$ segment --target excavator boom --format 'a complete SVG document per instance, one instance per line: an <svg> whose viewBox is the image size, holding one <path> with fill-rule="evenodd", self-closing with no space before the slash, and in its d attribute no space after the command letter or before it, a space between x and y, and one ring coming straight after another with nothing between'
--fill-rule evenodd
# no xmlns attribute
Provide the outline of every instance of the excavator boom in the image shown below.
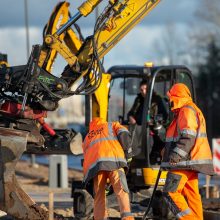
<svg viewBox="0 0 220 220"><path fill-rule="evenodd" d="M0 209L6 212L17 219L33 220L44 219L48 219L48 211L38 206L22 189L16 179L15 170L16 164L25 150L29 153L57 154L71 151L76 146L81 146L82 142L81 135L77 138L77 133L71 132L54 130L48 125L44 121L48 111L54 111L58 106L58 101L63 98L76 94L83 94L85 95L95 93L97 109L93 108L93 115L99 112L102 117L106 117L107 100L103 101L103 96L108 94L109 75L104 73L101 60L107 52L111 49L140 21L161 1L159 0L109 0L107 5L97 19L94 29L93 35L88 37L84 40L80 35L80 30L77 35L70 27L83 16L85 17L91 13L98 4L108 2L100 0L86 0L78 9L78 13L71 17L68 11L69 4L65 1L58 4L44 30L44 40L43 45L34 45L27 65L7 67L7 62L0 60L0 88L1 92L0 97L4 102L0 107L0 192ZM66 60L67 64L60 78L50 73L57 54L59 54ZM72 85L77 84L80 82L77 88L72 91Z"/></svg>
<svg viewBox="0 0 220 220"><path fill-rule="evenodd" d="M121 6L115 9L115 14L112 15L105 23L102 29L98 30L95 36L97 40L98 45L97 45L99 57L102 58L132 29L136 25L154 8L159 4L160 0L128 0L123 2L123 5L121 2Z"/></svg>
<svg viewBox="0 0 220 220"><path fill-rule="evenodd" d="M72 70L79 73L77 78L70 86L79 82L80 79L87 79L86 86L82 85L76 89L76 93L80 93L85 92L88 87L92 87L94 89L87 90L87 94L92 93L97 89L100 84L102 72L90 78L91 72L99 72L103 70L100 61L104 56L106 54L138 23L155 7L159 4L160 0L110 0L108 4L98 18L95 25L93 35L86 38L79 50L74 52L65 43L61 38L62 34L69 29L70 25L75 23L81 16L87 16L91 12L94 7L92 7L85 12L84 8L86 4L79 7L79 12L68 20L69 21L56 31L56 33L45 36L45 44L50 48L58 52L67 62ZM93 4L97 5L102 1L94 1ZM92 84L92 79L97 79Z"/></svg>

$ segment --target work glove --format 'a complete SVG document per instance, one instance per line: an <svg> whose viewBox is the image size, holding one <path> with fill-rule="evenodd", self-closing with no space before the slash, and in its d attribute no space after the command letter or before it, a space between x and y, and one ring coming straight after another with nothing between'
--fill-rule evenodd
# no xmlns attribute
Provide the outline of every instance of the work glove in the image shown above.
<svg viewBox="0 0 220 220"><path fill-rule="evenodd" d="M129 150L124 151L125 155L125 157L128 163L128 160L130 160L131 162L133 154L132 149L132 148L127 149Z"/></svg>
<svg viewBox="0 0 220 220"><path fill-rule="evenodd" d="M169 162L171 165L175 165L176 163L180 162L182 158L179 154L175 152L171 152L170 156L169 157Z"/></svg>
<svg viewBox="0 0 220 220"><path fill-rule="evenodd" d="M132 160L132 158L128 158L127 161L128 164L130 164Z"/></svg>
<svg viewBox="0 0 220 220"><path fill-rule="evenodd" d="M113 190L113 188L111 184L110 184L106 186L105 189L105 195L107 196L111 194L112 194Z"/></svg>
<svg viewBox="0 0 220 220"><path fill-rule="evenodd" d="M130 165L132 161L132 158L131 157L126 159L127 163L128 169L130 168ZM127 169L126 174L128 171Z"/></svg>

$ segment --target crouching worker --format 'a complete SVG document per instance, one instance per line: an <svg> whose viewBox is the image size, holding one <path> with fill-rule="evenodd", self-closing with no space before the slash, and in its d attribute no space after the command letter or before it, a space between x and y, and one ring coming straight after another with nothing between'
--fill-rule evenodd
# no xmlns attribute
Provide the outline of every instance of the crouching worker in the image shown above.
<svg viewBox="0 0 220 220"><path fill-rule="evenodd" d="M124 168L125 169L128 169L127 161L131 159L132 154L132 150L130 146L131 140L130 134L127 129L118 122L107 122L100 118L94 118L90 123L89 128L89 132L86 136L83 145L84 159L83 166L84 176L84 180L85 184L93 178L94 190L94 220L103 220L108 218L108 215L106 207L106 201L105 188L108 178L113 188L114 192L116 195L120 208L121 218L123 220L135 220L131 213L129 197L129 192Z"/></svg>
<svg viewBox="0 0 220 220"><path fill-rule="evenodd" d="M169 170L163 192L164 198L170 209L178 219L185 220L203 220L203 213L201 197L199 193L198 176L198 172L210 175L214 174L212 156L206 133L206 124L202 113L198 107L193 103L189 89L183 84L179 83L174 85L167 93L170 102L171 110L174 114L174 118L167 130L166 137L166 141L163 159L161 166Z"/></svg>

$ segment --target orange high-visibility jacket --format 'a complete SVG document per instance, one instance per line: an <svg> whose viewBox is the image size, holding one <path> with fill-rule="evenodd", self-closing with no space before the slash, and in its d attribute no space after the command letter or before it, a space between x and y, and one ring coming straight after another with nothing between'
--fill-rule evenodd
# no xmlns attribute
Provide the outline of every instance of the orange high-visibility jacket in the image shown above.
<svg viewBox="0 0 220 220"><path fill-rule="evenodd" d="M213 166L212 155L208 141L207 137L206 128L206 123L203 115L199 108L193 103L189 89L183 84L179 83L176 84L169 90L167 94L170 100L171 106L171 110L174 112L175 116L173 120L167 130L166 137L165 150L163 160L161 166L170 169L188 169L211 175L214 174ZM171 159L178 163L174 166L169 164L170 159Z"/></svg>
<svg viewBox="0 0 220 220"><path fill-rule="evenodd" d="M118 122L107 122L99 118L94 118L91 122L89 128L89 132L85 138L83 145L84 159L83 165L84 179L85 184L95 176L101 170L110 171L125 167L127 167L127 162L125 157L125 153L131 154L132 150L130 147L130 143L131 139L129 131L123 126Z"/></svg>

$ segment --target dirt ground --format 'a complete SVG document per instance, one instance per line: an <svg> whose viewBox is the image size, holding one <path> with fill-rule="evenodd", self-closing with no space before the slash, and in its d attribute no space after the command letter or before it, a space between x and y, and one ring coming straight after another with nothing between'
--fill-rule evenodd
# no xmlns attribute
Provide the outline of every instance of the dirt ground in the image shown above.
<svg viewBox="0 0 220 220"><path fill-rule="evenodd" d="M24 161L20 161L17 163L16 170L16 175L19 183L26 193L30 195L34 194L38 194L42 193L46 194L52 191L56 194L63 193L70 194L69 197L71 197L71 183L73 179L76 180L81 180L83 177L82 171L73 169L69 169L68 172L68 176L69 188L63 189L51 189L48 187L49 179L48 180L49 174L49 167L45 165L42 165L38 164L35 166L31 166L30 162ZM55 205L54 211L55 213L63 215L64 217L68 217L68 219L74 219L74 217L73 208L71 207L56 208L56 206ZM114 209L110 208L109 210L109 214L113 217L119 217L120 215L118 211ZM48 209L48 203L47 199L44 198L42 203L37 202L43 207ZM68 202L70 203L71 198L67 198ZM1 212L0 215L1 217Z"/></svg>
<svg viewBox="0 0 220 220"><path fill-rule="evenodd" d="M48 209L49 195L51 191L54 193L54 213L62 215L69 220L74 220L73 204L73 200L71 197L71 184L72 180L82 180L83 176L82 171L73 169L68 169L68 177L69 187L64 189L51 189L48 187L49 179L49 167L46 165L37 164L37 166L31 166L30 162L24 161L19 161L16 166L16 174L18 181L20 185L28 195L32 197L42 208ZM111 207L108 208L108 212L110 217L120 217L119 209L115 196L108 201ZM134 208L135 212L135 216L142 216L146 208L146 206L143 210L139 210L139 206L135 204L133 208ZM0 220L12 220L14 219L6 215L6 213L0 211ZM62 194L62 198L58 197ZM58 207L55 205L58 204ZM60 206L61 203L62 209Z"/></svg>
<svg viewBox="0 0 220 220"><path fill-rule="evenodd" d="M27 194L44 193L48 194L48 200L49 198L49 192L53 191L55 194L58 193L67 193L71 194L71 182L73 179L76 180L82 180L83 176L82 171L78 170L70 169L68 171L68 176L69 188L63 189L52 189L52 190L48 187L49 181L49 167L45 165L42 165L38 164L35 166L31 166L31 164L25 161L19 161L16 167L16 172L18 180L21 186ZM61 209L55 206L54 209L55 213L63 215L65 217L73 217L73 208L65 208L65 207ZM44 200L41 204L42 207L48 208L48 201L42 198L42 200Z"/></svg>
<svg viewBox="0 0 220 220"><path fill-rule="evenodd" d="M73 206L73 200L71 197L71 184L72 180L81 180L83 177L82 171L78 170L70 169L68 171L68 177L69 187L65 189L50 189L48 186L49 178L48 180L49 174L49 167L45 165L41 165L37 164L37 166L31 166L30 162L24 161L19 161L16 167L16 172L17 178L21 186L27 194L28 194L33 198L32 194L37 198L36 202L42 207L47 209L48 207L49 192L54 191L54 197L55 201L54 206L54 212L63 215L66 219L70 220L74 220ZM132 210L135 214L135 216L141 216L145 213L146 207L135 204L139 201L135 197L135 203L132 204ZM203 200L203 209L210 209L210 205L215 210L220 210L219 199L217 204L215 199L213 202L212 200ZM114 217L121 217L117 206L113 206L115 207L109 208L109 216ZM210 198L219 198L219 187L217 190L214 186L213 189L210 193ZM6 214L0 211L0 218L2 220L11 220L11 218L6 217L1 217ZM58 203L63 205L56 207L56 200L58 200ZM202 192L201 190L201 195L205 194L205 189L204 187ZM220 177L216 177L216 182L220 181ZM113 202L117 204L116 200L117 199L113 198ZM62 194L63 196L61 199L58 194ZM162 206L162 203L157 205Z"/></svg>

